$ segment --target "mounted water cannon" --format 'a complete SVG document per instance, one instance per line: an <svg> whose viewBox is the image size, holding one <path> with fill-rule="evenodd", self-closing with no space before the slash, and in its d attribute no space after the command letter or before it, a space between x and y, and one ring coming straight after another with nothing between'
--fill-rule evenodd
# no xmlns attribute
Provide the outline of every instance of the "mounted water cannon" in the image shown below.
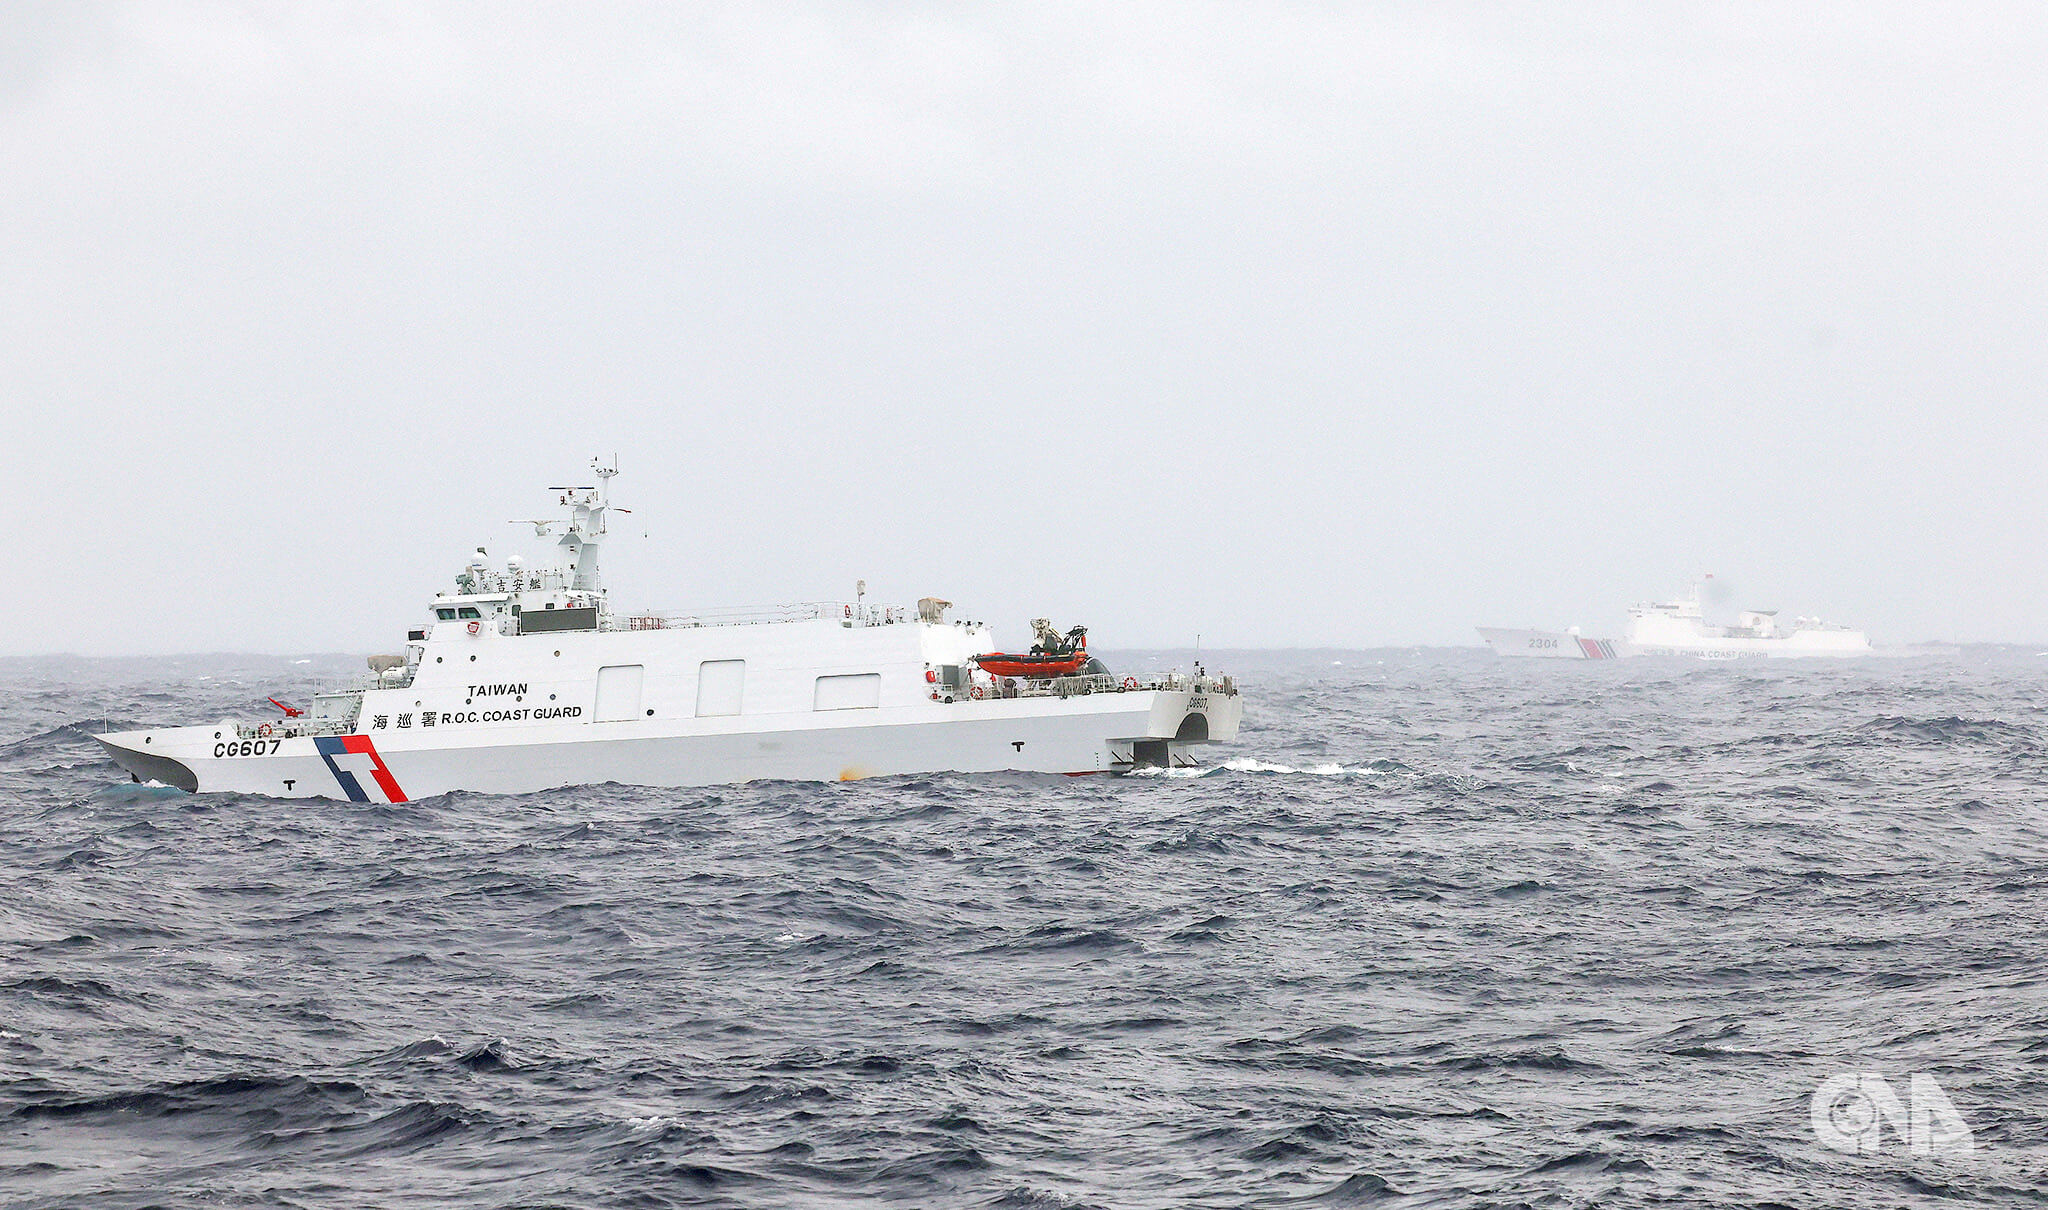
<svg viewBox="0 0 2048 1210"><path fill-rule="evenodd" d="M475 548L474 556L456 578L458 590L466 595L480 591L483 580L488 571L486 547L479 546Z"/></svg>
<svg viewBox="0 0 2048 1210"><path fill-rule="evenodd" d="M1063 638L1048 618L1036 618L1030 622L1036 641L1030 650L1034 654L1063 654L1060 649Z"/></svg>

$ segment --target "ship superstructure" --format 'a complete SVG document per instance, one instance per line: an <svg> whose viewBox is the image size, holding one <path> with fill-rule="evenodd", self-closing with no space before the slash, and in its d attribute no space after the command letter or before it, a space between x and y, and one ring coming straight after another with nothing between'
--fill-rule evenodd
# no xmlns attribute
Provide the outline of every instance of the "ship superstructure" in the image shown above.
<svg viewBox="0 0 2048 1210"><path fill-rule="evenodd" d="M404 654L372 657L365 686L320 696L297 717L130 731L97 738L132 776L194 791L235 791L395 802L458 790L514 794L574 784L702 785L764 779L833 780L923 771L1118 772L1149 765L1190 765L1193 745L1234 739L1243 707L1233 679L1203 673L1116 677L1095 663L1058 676L994 676L975 661L997 649L984 623L948 620L951 603L927 597L914 609L854 602L687 614L617 612L598 574L613 467L595 466L596 485L553 489L567 520L533 522L543 535L560 528L561 565L531 569L515 558L492 568L480 552L409 634Z"/></svg>

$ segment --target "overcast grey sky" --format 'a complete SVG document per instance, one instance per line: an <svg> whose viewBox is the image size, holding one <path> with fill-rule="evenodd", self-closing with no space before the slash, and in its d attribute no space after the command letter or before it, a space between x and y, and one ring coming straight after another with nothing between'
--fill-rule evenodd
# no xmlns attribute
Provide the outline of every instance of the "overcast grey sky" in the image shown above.
<svg viewBox="0 0 2048 1210"><path fill-rule="evenodd" d="M618 502L637 509L607 560L622 605L682 608L844 598L859 576L881 600L942 594L1021 641L1031 615L1089 624L1098 646L1475 643L1474 624L1621 626L1623 605L1715 571L1741 604L1829 615L1888 639L2045 639L2044 286L2048 286L2048 6L1860 3L871 5L27 4L0 26L0 446L24 533L0 651L387 650L479 541L498 555L536 550L516 526L599 451L619 453Z"/></svg>

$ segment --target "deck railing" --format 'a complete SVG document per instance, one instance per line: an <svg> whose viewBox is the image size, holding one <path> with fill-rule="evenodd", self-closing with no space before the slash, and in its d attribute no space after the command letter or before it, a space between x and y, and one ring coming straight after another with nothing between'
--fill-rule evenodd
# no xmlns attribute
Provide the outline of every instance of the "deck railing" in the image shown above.
<svg viewBox="0 0 2048 1210"><path fill-rule="evenodd" d="M840 602L807 602L767 608L712 609L685 613L655 613L614 614L605 620L604 629L634 631L748 625L823 620L838 620L850 626L869 626L906 624L916 619L916 611L910 607L855 604Z"/></svg>
<svg viewBox="0 0 2048 1210"><path fill-rule="evenodd" d="M1093 694L1153 691L1183 691L1214 692L1233 697L1238 691L1231 677L1192 676L1175 671L1144 676L1108 674L1083 674L1041 679L999 677L988 683L976 682L963 696L973 699L977 689L983 698L1069 697Z"/></svg>

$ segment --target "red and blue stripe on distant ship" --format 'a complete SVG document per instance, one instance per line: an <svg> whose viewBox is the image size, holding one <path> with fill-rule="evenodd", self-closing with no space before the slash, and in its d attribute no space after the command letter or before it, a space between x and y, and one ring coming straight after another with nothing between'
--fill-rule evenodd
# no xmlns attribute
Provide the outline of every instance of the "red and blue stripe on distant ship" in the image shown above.
<svg viewBox="0 0 2048 1210"><path fill-rule="evenodd" d="M1598 640L1579 638L1578 643L1586 659L1611 659L1618 658L1611 640Z"/></svg>

